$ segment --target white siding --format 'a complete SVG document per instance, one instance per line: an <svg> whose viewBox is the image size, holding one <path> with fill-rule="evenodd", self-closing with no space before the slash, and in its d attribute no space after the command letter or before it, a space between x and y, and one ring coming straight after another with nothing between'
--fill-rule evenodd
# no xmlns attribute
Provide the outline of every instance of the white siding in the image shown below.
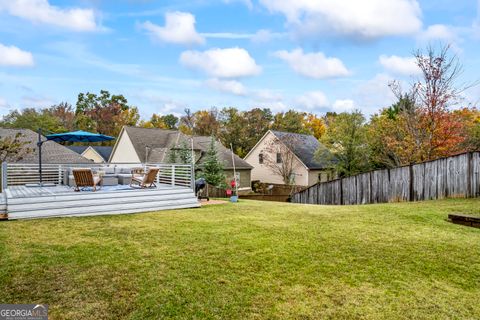
<svg viewBox="0 0 480 320"><path fill-rule="evenodd" d="M88 159L92 160L96 163L102 163L106 161L92 148L90 147L86 149L82 155L83 156Z"/></svg>
<svg viewBox="0 0 480 320"><path fill-rule="evenodd" d="M262 153L266 155L265 149L271 142L275 137L272 133L268 132L266 135L250 153L245 159L253 168L251 172L251 181L258 180L265 183L280 184L284 184L283 180L281 176L273 172L271 168L264 164L259 164L259 154ZM302 164L299 160L295 159L294 168L294 172L296 176L295 181L296 184L302 186L309 186L309 177L307 168ZM276 159L276 154L273 152L267 155L273 159Z"/></svg>
<svg viewBox="0 0 480 320"><path fill-rule="evenodd" d="M111 163L141 163L141 162L137 154L129 136L128 135L127 131L123 130L121 135L113 151L111 158Z"/></svg>

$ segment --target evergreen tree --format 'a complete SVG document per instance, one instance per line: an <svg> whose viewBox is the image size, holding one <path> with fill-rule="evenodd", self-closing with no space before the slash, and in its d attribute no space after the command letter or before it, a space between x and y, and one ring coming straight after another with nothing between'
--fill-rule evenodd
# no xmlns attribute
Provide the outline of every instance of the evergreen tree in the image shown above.
<svg viewBox="0 0 480 320"><path fill-rule="evenodd" d="M191 148L188 144L186 140L183 140L178 151L178 154L180 163L185 164L191 164L192 162L192 155Z"/></svg>
<svg viewBox="0 0 480 320"><path fill-rule="evenodd" d="M207 183L217 187L225 187L226 182L226 177L224 173L224 169L222 164L218 157L216 146L216 139L212 136L210 145L207 151L204 163L203 162L202 168L203 170L202 175L205 179Z"/></svg>
<svg viewBox="0 0 480 320"><path fill-rule="evenodd" d="M177 153L175 149L174 148L170 148L167 152L167 163L177 163Z"/></svg>

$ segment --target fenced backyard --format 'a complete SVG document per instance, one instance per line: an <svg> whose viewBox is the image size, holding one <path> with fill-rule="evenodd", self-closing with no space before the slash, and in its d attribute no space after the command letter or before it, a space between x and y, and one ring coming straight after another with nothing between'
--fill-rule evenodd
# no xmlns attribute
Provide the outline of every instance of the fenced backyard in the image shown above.
<svg viewBox="0 0 480 320"><path fill-rule="evenodd" d="M296 203L312 204L341 205L415 201L449 198L467 198L480 196L480 152L471 152L437 160L391 169L377 170L328 182L318 183L295 194L291 200Z"/></svg>

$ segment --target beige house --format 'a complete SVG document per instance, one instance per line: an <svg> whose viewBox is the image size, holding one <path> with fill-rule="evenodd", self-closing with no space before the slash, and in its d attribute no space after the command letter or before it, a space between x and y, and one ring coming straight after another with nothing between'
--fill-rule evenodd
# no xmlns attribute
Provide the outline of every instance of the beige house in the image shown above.
<svg viewBox="0 0 480 320"><path fill-rule="evenodd" d="M286 184L281 173L283 172L291 172L290 183L300 186L310 186L316 183L330 180L334 178L333 172L315 159L315 152L320 147L320 143L315 137L308 135L275 131L269 130L257 143L244 159L248 163L253 167L251 174L252 181L258 181L266 183L277 184Z"/></svg>
<svg viewBox="0 0 480 320"><path fill-rule="evenodd" d="M69 149L76 152L82 156L86 158L91 160L96 163L104 163L108 162L111 153L113 149L113 147L109 146L68 146Z"/></svg>
<svg viewBox="0 0 480 320"><path fill-rule="evenodd" d="M173 149L180 150L184 144L192 149L192 138L178 131L154 128L143 128L124 126L121 131L112 152L110 156L109 162L114 163L161 163L169 161L169 151ZM240 181L239 188L251 188L251 175L252 166L238 156L234 154L232 159L232 152L217 141L216 146L218 157L223 162L225 174L227 178L227 182L233 180L233 164L235 163L237 178ZM193 148L195 156L195 168L197 172L201 170L202 164L205 159L204 157L210 145L211 138L204 136L193 136Z"/></svg>

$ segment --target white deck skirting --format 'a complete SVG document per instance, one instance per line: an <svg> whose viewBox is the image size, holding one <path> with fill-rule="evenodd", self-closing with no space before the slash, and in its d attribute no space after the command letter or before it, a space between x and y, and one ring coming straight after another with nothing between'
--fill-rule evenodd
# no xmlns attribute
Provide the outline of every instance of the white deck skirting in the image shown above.
<svg viewBox="0 0 480 320"><path fill-rule="evenodd" d="M88 190L76 192L71 187L60 185L52 187L38 187L12 186L6 189L4 193L0 194L0 211L8 213L8 219L16 219L70 216L99 215L133 213L171 209L200 207L192 189L185 187L160 184L157 188L141 189L118 185L120 186L105 187L95 192Z"/></svg>

